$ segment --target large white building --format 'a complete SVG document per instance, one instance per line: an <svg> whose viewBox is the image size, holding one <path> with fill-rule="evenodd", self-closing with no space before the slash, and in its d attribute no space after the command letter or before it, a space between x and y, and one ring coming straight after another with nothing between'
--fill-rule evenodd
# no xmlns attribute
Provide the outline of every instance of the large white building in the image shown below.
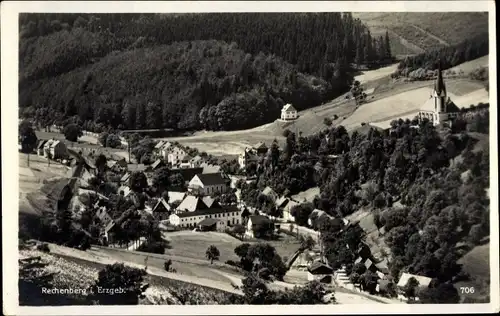
<svg viewBox="0 0 500 316"><path fill-rule="evenodd" d="M240 224L241 224L241 213L243 212L236 207L227 207L223 208L212 208L199 210L192 212L185 212L176 214L172 214L168 217L171 224L177 226L185 228L193 228L197 226L202 221L206 219L214 219L221 222L217 224L217 228L222 230L230 226Z"/></svg>
<svg viewBox="0 0 500 316"><path fill-rule="evenodd" d="M445 123L449 123L460 114L460 110L451 100L447 95L446 89L442 75L441 68L438 71L438 76L435 82L434 88L428 100L424 104L421 108L418 115L419 120L428 119L434 126Z"/></svg>
<svg viewBox="0 0 500 316"><path fill-rule="evenodd" d="M297 111L291 104L287 104L285 105L284 105L281 111L281 120L293 120L297 119L298 115Z"/></svg>
<svg viewBox="0 0 500 316"><path fill-rule="evenodd" d="M189 191L197 193L201 195L209 195L217 193L223 193L227 192L228 188L228 180L223 177L221 173L209 173L205 174L199 174L194 176L189 183L188 188Z"/></svg>

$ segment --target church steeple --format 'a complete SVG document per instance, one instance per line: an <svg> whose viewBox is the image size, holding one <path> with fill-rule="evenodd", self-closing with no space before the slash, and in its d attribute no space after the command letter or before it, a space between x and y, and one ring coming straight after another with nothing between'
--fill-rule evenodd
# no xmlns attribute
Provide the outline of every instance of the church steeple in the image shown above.
<svg viewBox="0 0 500 316"><path fill-rule="evenodd" d="M438 69L438 76L435 82L434 90L435 90L436 95L442 97L446 97L446 89L443 78L441 68L441 64L439 64Z"/></svg>

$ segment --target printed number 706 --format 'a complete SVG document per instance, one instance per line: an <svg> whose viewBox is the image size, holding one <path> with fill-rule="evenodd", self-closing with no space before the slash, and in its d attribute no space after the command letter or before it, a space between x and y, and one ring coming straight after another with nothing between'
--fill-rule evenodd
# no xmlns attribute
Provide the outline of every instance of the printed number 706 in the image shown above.
<svg viewBox="0 0 500 316"><path fill-rule="evenodd" d="M460 287L460 290L462 294L473 294L475 290L474 287Z"/></svg>

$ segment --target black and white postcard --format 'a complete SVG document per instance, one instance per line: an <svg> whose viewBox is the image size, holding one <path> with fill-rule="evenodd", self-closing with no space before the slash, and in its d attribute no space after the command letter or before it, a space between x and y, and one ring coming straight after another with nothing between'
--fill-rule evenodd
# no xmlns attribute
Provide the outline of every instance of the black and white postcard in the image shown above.
<svg viewBox="0 0 500 316"><path fill-rule="evenodd" d="M1 5L2 85L2 186L4 313L8 315L167 314L331 314L499 312L497 101L495 5L493 1L329 1L317 2L255 1L103 2L9 1Z"/></svg>

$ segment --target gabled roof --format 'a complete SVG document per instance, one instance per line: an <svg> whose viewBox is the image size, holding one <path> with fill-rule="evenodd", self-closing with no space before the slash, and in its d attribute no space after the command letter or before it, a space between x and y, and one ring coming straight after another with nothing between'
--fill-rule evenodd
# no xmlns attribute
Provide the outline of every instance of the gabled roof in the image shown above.
<svg viewBox="0 0 500 316"><path fill-rule="evenodd" d="M53 141L50 145L50 148L53 148L57 145L61 143L61 141L57 140Z"/></svg>
<svg viewBox="0 0 500 316"><path fill-rule="evenodd" d="M401 276L397 285L399 287L404 287L412 277L416 279L419 283L419 287L428 287L432 279L428 277L410 274L408 273L403 273Z"/></svg>
<svg viewBox="0 0 500 316"><path fill-rule="evenodd" d="M280 197L276 202L276 206L279 207L284 207L289 201L289 199L284 196Z"/></svg>
<svg viewBox="0 0 500 316"><path fill-rule="evenodd" d="M172 143L170 142L166 142L161 146L161 150L167 150L171 148L172 147Z"/></svg>
<svg viewBox="0 0 500 316"><path fill-rule="evenodd" d="M181 201L185 198L186 194L185 192L179 192L169 191L168 194L169 202L171 203L177 201Z"/></svg>
<svg viewBox="0 0 500 316"><path fill-rule="evenodd" d="M282 111L286 111L289 112L293 111L297 111L291 104L287 104L283 106Z"/></svg>
<svg viewBox="0 0 500 316"><path fill-rule="evenodd" d="M115 227L115 221L111 220L113 221L110 221L107 225L106 224L105 231L108 232L113 228Z"/></svg>
<svg viewBox="0 0 500 316"><path fill-rule="evenodd" d="M271 187L267 186L262 192L263 195L267 196L273 200L273 201L277 201L276 200L278 196L277 194Z"/></svg>
<svg viewBox="0 0 500 316"><path fill-rule="evenodd" d="M169 211L170 211L171 208L169 204L162 198L160 198L154 207L153 206L152 212L163 211L161 207L161 206L164 207L164 210Z"/></svg>
<svg viewBox="0 0 500 316"><path fill-rule="evenodd" d="M271 220L267 217L263 215L252 215L248 218L250 219L253 225L262 224L271 223Z"/></svg>
<svg viewBox="0 0 500 316"><path fill-rule="evenodd" d="M50 148L52 144L54 141L54 139L50 139L46 141L44 145L45 148Z"/></svg>
<svg viewBox="0 0 500 316"><path fill-rule="evenodd" d="M126 173L121 177L120 181L125 182L123 181L127 181L130 177L130 173L126 172L128 173Z"/></svg>
<svg viewBox="0 0 500 316"><path fill-rule="evenodd" d="M183 211L185 210L189 212L194 212L200 209L206 209L208 208L206 204L204 203L202 199L194 196L189 195L185 197L185 198L177 208L177 210Z"/></svg>
<svg viewBox="0 0 500 316"><path fill-rule="evenodd" d="M196 175L204 185L222 185L226 184L227 180L223 178L221 173L207 173L205 174L200 174Z"/></svg>
<svg viewBox="0 0 500 316"><path fill-rule="evenodd" d="M333 273L333 269L328 265L324 263L317 261L313 263L308 267L308 271L313 274L329 274Z"/></svg>
<svg viewBox="0 0 500 316"><path fill-rule="evenodd" d="M203 168L199 167L200 168L175 168L171 169L171 173L172 175L178 173L183 177L184 181L190 181L195 175L200 174L203 172Z"/></svg>
<svg viewBox="0 0 500 316"><path fill-rule="evenodd" d="M160 149L165 143L164 141L159 141L155 146L154 148L156 149Z"/></svg>
<svg viewBox="0 0 500 316"><path fill-rule="evenodd" d="M236 207L230 206L232 207L216 208L212 208L202 209L192 212L186 212L178 214L177 215L178 217L183 218L196 216L220 214L225 213L240 212L240 210Z"/></svg>
<svg viewBox="0 0 500 316"><path fill-rule="evenodd" d="M40 139L38 142L37 147L35 148L39 149L42 149L45 145L47 141L47 140Z"/></svg>
<svg viewBox="0 0 500 316"><path fill-rule="evenodd" d="M151 168L154 170L155 169L162 164L163 164L163 161L161 159L157 159L152 165L151 163Z"/></svg>
<svg viewBox="0 0 500 316"><path fill-rule="evenodd" d="M204 196L202 199L202 200L208 208L217 207L221 206L216 202L215 199L209 196Z"/></svg>
<svg viewBox="0 0 500 316"><path fill-rule="evenodd" d="M117 161L111 160L107 160L106 163L108 168L112 168L115 164L116 166Z"/></svg>
<svg viewBox="0 0 500 316"><path fill-rule="evenodd" d="M367 259L364 263L365 267L368 268L373 265L373 262L369 259Z"/></svg>

